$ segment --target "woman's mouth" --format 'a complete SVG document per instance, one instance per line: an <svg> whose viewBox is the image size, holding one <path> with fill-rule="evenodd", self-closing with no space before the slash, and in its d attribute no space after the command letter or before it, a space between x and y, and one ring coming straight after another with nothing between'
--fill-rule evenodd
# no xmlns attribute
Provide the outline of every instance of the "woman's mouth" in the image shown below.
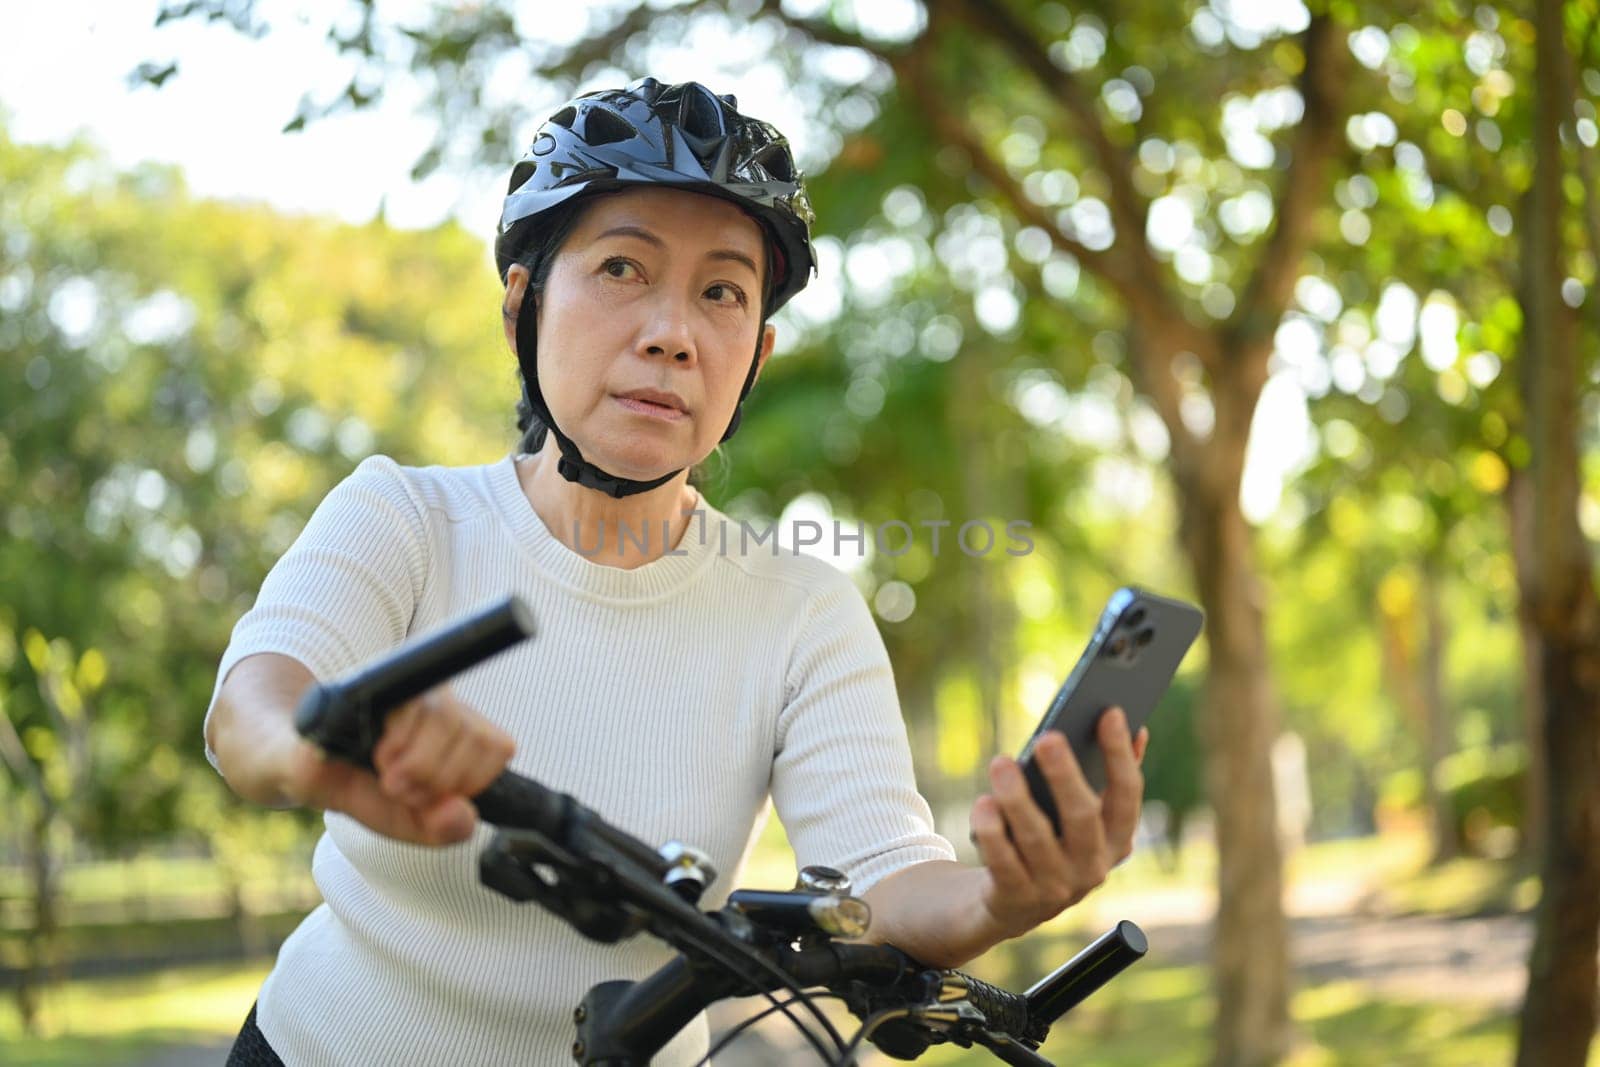
<svg viewBox="0 0 1600 1067"><path fill-rule="evenodd" d="M687 413L676 408L662 404L640 399L621 397L612 397L620 404L629 410L643 416L671 422L687 418Z"/></svg>

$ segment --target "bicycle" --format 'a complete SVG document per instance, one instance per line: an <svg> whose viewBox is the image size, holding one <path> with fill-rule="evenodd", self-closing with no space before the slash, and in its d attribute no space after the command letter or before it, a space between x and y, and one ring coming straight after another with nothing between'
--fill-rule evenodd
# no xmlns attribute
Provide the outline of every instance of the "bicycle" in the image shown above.
<svg viewBox="0 0 1600 1067"><path fill-rule="evenodd" d="M772 1005L731 1030L705 1054L704 1063L752 1024L777 1012L790 1019L827 1064L849 1065L865 1040L892 1058L914 1060L934 1044L978 1045L1015 1067L1052 1067L1037 1051L1055 1021L1147 952L1147 941L1137 925L1124 920L1021 995L953 970L927 967L890 945L850 943L866 932L871 912L838 870L807 866L791 891L735 889L717 911L701 911L696 902L717 876L703 852L674 840L657 849L610 824L573 798L507 770L473 800L481 819L497 828L478 860L480 882L514 901L535 901L593 940L613 943L645 932L677 948L679 954L642 981L606 981L593 986L574 1010L573 1058L585 1067L642 1067L703 1010L721 999L762 994ZM296 729L329 755L372 770L371 756L389 710L535 633L527 606L513 596L440 631L398 648L347 679L311 687L297 708ZM837 997L862 1024L848 1041L815 1004L822 997Z"/></svg>

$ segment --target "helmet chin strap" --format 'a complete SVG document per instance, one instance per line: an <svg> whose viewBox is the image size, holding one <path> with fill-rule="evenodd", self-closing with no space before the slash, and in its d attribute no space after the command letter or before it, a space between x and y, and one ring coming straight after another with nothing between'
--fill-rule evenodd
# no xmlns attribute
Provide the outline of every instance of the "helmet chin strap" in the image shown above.
<svg viewBox="0 0 1600 1067"><path fill-rule="evenodd" d="M613 475L584 458L576 443L559 429L543 396L537 374L536 350L537 342L535 295L531 288L525 288L516 329L517 355L523 378L523 390L530 407L556 441L561 454L557 467L558 472L567 480L618 499L655 489L683 473L681 468L653 480L634 480ZM721 439L726 442L737 429L741 419L743 400L753 384L758 358L752 362L732 418Z"/></svg>

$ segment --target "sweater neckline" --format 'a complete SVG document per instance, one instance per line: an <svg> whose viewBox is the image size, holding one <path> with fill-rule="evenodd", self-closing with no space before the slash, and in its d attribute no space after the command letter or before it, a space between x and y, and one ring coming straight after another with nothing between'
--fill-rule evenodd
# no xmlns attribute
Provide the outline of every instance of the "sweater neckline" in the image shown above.
<svg viewBox="0 0 1600 1067"><path fill-rule="evenodd" d="M605 545L586 555L568 547L555 537L524 494L516 468L516 454L511 454L489 469L492 494L517 542L544 574L579 592L605 599L636 601L665 597L686 584L706 566L714 554L715 538L707 533L722 519L721 513L709 505L698 489L694 489L699 514L692 515L676 545L662 556L630 570L596 561L616 552L616 540L612 536ZM631 532L630 536L663 537L663 531L659 529Z"/></svg>

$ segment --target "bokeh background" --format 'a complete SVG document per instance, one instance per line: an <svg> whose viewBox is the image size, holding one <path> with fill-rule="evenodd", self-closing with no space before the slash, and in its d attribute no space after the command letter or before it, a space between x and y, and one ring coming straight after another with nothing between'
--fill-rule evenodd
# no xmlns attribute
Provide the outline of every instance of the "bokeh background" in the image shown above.
<svg viewBox="0 0 1600 1067"><path fill-rule="evenodd" d="M990 755L1017 750L1078 653L1109 591L1133 583L1202 603L1209 625L1155 719L1140 851L1089 901L973 966L985 978L1025 985L1120 917L1147 928L1151 957L1061 1023L1044 1050L1054 1061L1117 1064L1592 1064L1600 898L1600 617L1592 566L1600 529L1600 304L1594 292L1600 243L1600 2L1215 0L1130 4L1017 0L697 0L648 3L109 1L4 7L0 83L0 1062L26 1064L218 1063L284 935L318 899L306 868L318 818L242 805L203 759L200 724L230 627L321 496L371 452L412 464L489 462L512 447L514 385L489 247L506 173L538 122L574 93L652 76L706 81L794 141L818 212L819 278L777 320L781 340L738 435L699 475L713 504L753 521L910 522L922 532L903 555L819 547L861 584L893 658L921 784L949 838L960 843ZM957 551L961 524L1030 522L1031 553ZM744 882L786 886L794 868L773 821ZM794 1039L769 1022L749 1061L781 1062ZM977 1054L945 1048L926 1063L981 1063Z"/></svg>

